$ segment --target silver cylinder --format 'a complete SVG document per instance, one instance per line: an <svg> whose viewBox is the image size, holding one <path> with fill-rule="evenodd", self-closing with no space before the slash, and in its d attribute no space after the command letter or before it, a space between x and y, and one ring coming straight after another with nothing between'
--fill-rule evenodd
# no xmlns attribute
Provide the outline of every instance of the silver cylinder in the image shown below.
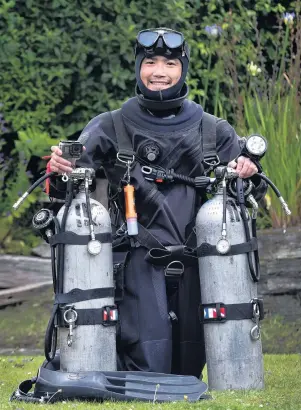
<svg viewBox="0 0 301 410"><path fill-rule="evenodd" d="M261 340L252 340L250 333L255 324L250 318L245 320L229 320L223 323L213 322L204 323L205 344L208 374L208 384L210 389L224 390L229 389L260 389L264 388L262 348ZM247 303L257 296L257 286L252 279L246 254L230 256L224 255L199 257L199 268L201 291L201 299L203 304L218 303L230 304ZM223 208L223 198L222 193L220 189L217 194L203 205L197 214L196 225L197 245L208 243L215 246L221 237ZM226 219L227 223L227 238L231 245L247 242L239 208L234 205L227 205Z"/></svg>
<svg viewBox="0 0 301 410"><path fill-rule="evenodd" d="M116 326L105 327L101 325L83 325L73 328L72 344L68 347L67 340L69 331L68 327L59 329L60 365L61 371L75 372L86 371L116 371ZM113 287L113 263L111 243L102 243L100 253L92 256L88 251L87 245L65 245L64 276L63 292L66 293L73 289L78 288L83 290L97 288ZM72 202L67 218L65 230L74 232L79 235L89 235L89 223L86 206L86 198L84 193L80 192ZM97 200L90 199L93 224L94 224L95 234L111 232L111 224L108 212ZM75 309L99 309L104 306L115 305L113 296L100 299L96 299L74 303ZM61 223L64 207L58 212L58 218Z"/></svg>

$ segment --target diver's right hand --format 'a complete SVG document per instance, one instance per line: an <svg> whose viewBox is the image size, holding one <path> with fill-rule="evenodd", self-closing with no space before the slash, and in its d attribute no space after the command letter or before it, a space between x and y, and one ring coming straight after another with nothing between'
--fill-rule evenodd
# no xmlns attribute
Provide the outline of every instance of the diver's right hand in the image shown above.
<svg viewBox="0 0 301 410"><path fill-rule="evenodd" d="M52 146L51 149L52 152L50 162L49 160L50 165L50 169L52 172L56 172L60 174L73 172L73 170L71 162L63 158L62 157L62 152L58 146Z"/></svg>

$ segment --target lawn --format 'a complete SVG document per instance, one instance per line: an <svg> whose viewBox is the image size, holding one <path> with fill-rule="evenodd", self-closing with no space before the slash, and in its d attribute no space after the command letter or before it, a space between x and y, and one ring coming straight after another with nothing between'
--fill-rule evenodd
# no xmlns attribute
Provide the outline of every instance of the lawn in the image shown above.
<svg viewBox="0 0 301 410"><path fill-rule="evenodd" d="M33 377L36 373L38 367L43 361L43 357L5 356L0 356L0 410L26 410L33 409L37 410L49 408L52 409L73 409L84 410L101 408L116 410L165 409L171 409L175 410L182 409L234 410L247 409L301 409L301 383L300 379L301 369L301 354L294 354L290 355L264 355L265 379L265 389L260 391L242 391L210 392L212 400L203 400L196 403L190 403L186 402L162 404L156 403L141 403L137 402L125 403L120 403L108 401L102 404L97 403L63 402L49 405L35 404L31 404L20 402L9 402L9 398L12 392L22 380Z"/></svg>

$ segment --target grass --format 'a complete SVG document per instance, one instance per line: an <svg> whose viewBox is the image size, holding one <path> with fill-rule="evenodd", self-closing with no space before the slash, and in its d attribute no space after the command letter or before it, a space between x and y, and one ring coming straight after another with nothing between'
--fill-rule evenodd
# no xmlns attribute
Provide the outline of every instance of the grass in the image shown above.
<svg viewBox="0 0 301 410"><path fill-rule="evenodd" d="M239 391L211 392L212 400L206 400L195 403L182 402L161 404L157 403L141 403L137 402L125 403L108 401L102 404L98 403L74 402L63 402L51 405L31 404L20 402L9 402L9 397L20 381L34 376L43 359L42 357L10 357L0 356L0 410L39 410L48 408L55 409L69 409L86 410L100 408L116 410L139 410L145 409L152 410L171 409L175 410L182 409L226 410L257 409L301 409L301 384L300 380L301 364L301 355L296 354L294 355L264 355L265 379L265 389L256 391Z"/></svg>
<svg viewBox="0 0 301 410"><path fill-rule="evenodd" d="M301 409L301 384L300 380L301 364L301 319L294 322L288 322L277 316L266 317L262 324L262 341L264 352L269 353L297 353L295 354L265 354L264 358L265 366L265 391L243 391L211 392L213 400L207 400L192 404L186 402L174 404L119 403L107 402L103 404L92 404L75 402L59 403L51 407L43 405L34 405L21 402L8 403L10 395L20 382L35 375L43 360L43 356L0 356L0 410L23 410L32 409L39 410L44 408L65 409L76 409L81 410L103 408L112 410L167 409L219 409L223 410L258 409ZM52 292L51 289L32 295L31 300L17 306L13 306L0 310L0 348L9 348L9 352L19 348L36 349L42 349L45 331L51 306Z"/></svg>

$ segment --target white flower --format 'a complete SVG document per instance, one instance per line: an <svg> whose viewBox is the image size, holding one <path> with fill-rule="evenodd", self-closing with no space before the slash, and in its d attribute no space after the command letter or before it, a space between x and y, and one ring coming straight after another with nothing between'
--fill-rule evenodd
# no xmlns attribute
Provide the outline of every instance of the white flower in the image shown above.
<svg viewBox="0 0 301 410"><path fill-rule="evenodd" d="M261 73L262 70L257 65L252 62L254 61L251 61L247 66L247 68L249 72L252 76L256 76Z"/></svg>
<svg viewBox="0 0 301 410"><path fill-rule="evenodd" d="M288 13L288 12L283 14L283 20L285 25L292 25L295 17L295 13L294 12L292 13Z"/></svg>

